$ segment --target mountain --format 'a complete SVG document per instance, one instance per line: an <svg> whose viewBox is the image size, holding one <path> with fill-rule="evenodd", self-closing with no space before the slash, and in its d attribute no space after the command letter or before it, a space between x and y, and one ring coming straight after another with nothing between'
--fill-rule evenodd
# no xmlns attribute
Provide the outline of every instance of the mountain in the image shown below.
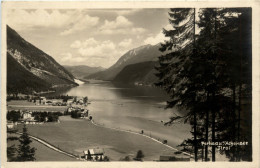
<svg viewBox="0 0 260 168"><path fill-rule="evenodd" d="M150 61L146 62L142 62L140 63L127 65L122 71L120 71L118 75L114 78L113 82L118 82L130 84L141 85L150 85L154 83L157 79L155 75L154 75L156 72L154 68L155 66L158 62L153 61Z"/></svg>
<svg viewBox="0 0 260 168"><path fill-rule="evenodd" d="M32 91L32 90L37 91L55 90L55 88L77 86L77 85L74 81L74 76L70 73L63 67L54 60L53 58L22 38L17 32L8 26L7 27L7 88L9 93L14 91L18 92Z"/></svg>
<svg viewBox="0 0 260 168"><path fill-rule="evenodd" d="M92 74L105 70L105 68L101 67L92 67L84 65L72 66L67 65L63 65L63 67L64 67L72 74L77 78L80 79L82 79Z"/></svg>
<svg viewBox="0 0 260 168"><path fill-rule="evenodd" d="M161 54L161 52L159 50L160 44L156 44L158 45L145 45L131 50L126 53L112 66L106 70L87 76L88 79L93 79L108 80L112 80L117 76L120 71L124 69L127 65L141 63L141 62L156 61L158 60L158 56L162 55Z"/></svg>
<svg viewBox="0 0 260 168"><path fill-rule="evenodd" d="M51 86L50 84L33 74L28 72L25 68L21 65L8 53L7 54L7 89L8 93L13 93L18 92L23 90L28 91L31 89L32 90L38 91L45 90L45 88L50 88Z"/></svg>

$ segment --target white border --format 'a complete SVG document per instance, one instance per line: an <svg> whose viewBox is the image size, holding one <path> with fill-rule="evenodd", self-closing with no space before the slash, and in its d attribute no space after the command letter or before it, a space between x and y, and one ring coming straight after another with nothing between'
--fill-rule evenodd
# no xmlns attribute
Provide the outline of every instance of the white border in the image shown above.
<svg viewBox="0 0 260 168"><path fill-rule="evenodd" d="M259 8L260 1L221 1L216 2L210 1L203 1L189 2L180 0L178 1L134 1L119 1L110 2L92 1L84 2L80 1L74 2L64 2L58 1L54 2L50 1L40 2L34 2L30 1L26 2L2 2L2 33L1 68L1 118L2 116L1 125L1 166L10 168L27 167L25 168L58 167L71 167L75 168L80 167L86 167L90 168L95 167L120 167L124 168L141 167L146 167L153 168L157 167L166 168L170 167L187 168L217 167L244 168L259 168L259 150L260 152L259 143L260 131L259 133L260 124L259 105L260 101L259 96L260 91L259 86L260 86L259 73L260 71L259 66L260 61L259 57L260 55L259 51L260 47L259 38L260 40L259 27L259 15L260 17ZM58 9L91 8L95 9L100 8L100 9L111 8L170 8L173 7L215 7L252 7L252 24L253 22L252 29L253 33L252 37L253 59L253 115L252 113L253 125L252 137L253 143L253 162L206 162L164 162L107 162L103 163L93 162L32 162L20 163L6 162L6 116L5 112L6 108L6 38L6 10L11 8L18 9Z"/></svg>

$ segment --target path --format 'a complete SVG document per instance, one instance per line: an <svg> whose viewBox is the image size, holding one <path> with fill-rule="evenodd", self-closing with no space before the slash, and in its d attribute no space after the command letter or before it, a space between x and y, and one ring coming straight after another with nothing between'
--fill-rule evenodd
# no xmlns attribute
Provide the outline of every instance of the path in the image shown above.
<svg viewBox="0 0 260 168"><path fill-rule="evenodd" d="M193 155L189 154L190 153L180 151L177 149L169 145L165 144L158 140L147 135L142 134L132 131L126 130L115 128L107 127L100 125L96 123L92 120L91 119L91 123L96 126L105 128L115 130L129 133L138 135L143 136L150 139L167 147L173 150L181 152L184 154L189 155L187 156L193 157ZM28 136L34 140L35 140L49 148L57 152L64 154L68 156L76 159L81 159L77 157L77 156L62 150L41 139L34 136L28 134ZM17 134L22 135L22 133L21 132L17 132Z"/></svg>
<svg viewBox="0 0 260 168"><path fill-rule="evenodd" d="M55 151L66 155L73 158L78 159L79 159L78 157L74 155L69 153L57 148L57 147L54 146L43 140L28 134L28 136L34 140L35 140L49 148ZM17 133L17 134L22 135L22 133L18 132Z"/></svg>

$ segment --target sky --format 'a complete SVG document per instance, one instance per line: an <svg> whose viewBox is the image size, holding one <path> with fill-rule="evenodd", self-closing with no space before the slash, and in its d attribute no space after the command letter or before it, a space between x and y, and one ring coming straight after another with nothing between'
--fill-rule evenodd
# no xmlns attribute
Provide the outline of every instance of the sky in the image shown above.
<svg viewBox="0 0 260 168"><path fill-rule="evenodd" d="M34 9L36 10L14 9L8 11L7 18L7 24L19 33L23 38L54 58L58 62L62 65L86 65L96 67L100 66L106 68L111 66L124 54L131 49L144 45L149 44L155 45L166 40L162 32L162 28L169 28L168 15L169 9L146 9L137 8L133 9L64 9L60 10L50 9Z"/></svg>

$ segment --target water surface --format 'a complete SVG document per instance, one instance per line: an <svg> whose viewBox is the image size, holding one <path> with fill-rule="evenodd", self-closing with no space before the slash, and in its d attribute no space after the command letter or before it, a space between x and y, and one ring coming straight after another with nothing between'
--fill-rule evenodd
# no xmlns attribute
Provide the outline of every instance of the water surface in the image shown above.
<svg viewBox="0 0 260 168"><path fill-rule="evenodd" d="M88 96L91 103L88 107L90 114L93 118L95 122L103 125L109 127L117 128L139 132L143 130L145 134L161 140L168 140L169 145L175 146L181 143L186 138L190 136L190 126L185 124L179 124L177 123L171 126L164 126L163 122L168 121L170 116L180 113L175 109L164 109L166 101L168 97L166 93L158 88L143 86L133 86L111 83L112 82L91 81L90 83L81 85L63 93L72 96Z"/></svg>

